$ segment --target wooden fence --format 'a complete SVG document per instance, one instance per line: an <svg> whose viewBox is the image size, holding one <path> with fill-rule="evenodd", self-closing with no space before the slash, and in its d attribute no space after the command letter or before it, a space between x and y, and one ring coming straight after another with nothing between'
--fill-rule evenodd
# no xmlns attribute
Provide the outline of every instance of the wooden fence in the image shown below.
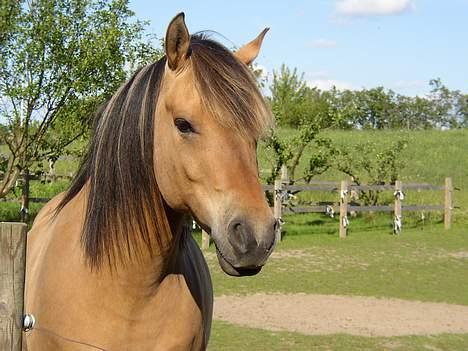
<svg viewBox="0 0 468 351"><path fill-rule="evenodd" d="M353 212L393 212L394 216L394 230L396 234L400 233L402 228L402 211L439 211L444 213L444 225L445 229L451 228L453 205L453 186L451 178L445 178L445 185L433 185L425 183L416 184L412 183L404 183L401 181L396 181L394 185L357 185L344 180L340 182L321 181L317 181L306 184L290 184L287 173L287 169L283 166L280 180L275 181L274 186L270 185L264 185L264 191L274 191L274 216L281 222L282 215L286 213L326 213L330 214L339 213L339 237L344 238L347 234L347 229L349 224L348 213ZM287 207L285 206L291 193L299 191L319 191L336 192L339 196L336 203L316 206L298 207ZM390 205L360 206L349 204L350 192L369 191L393 191L394 203ZM444 204L409 205L403 205L404 192L408 190L415 190L419 191L423 190L444 191ZM277 234L277 239L281 241L281 228Z"/></svg>

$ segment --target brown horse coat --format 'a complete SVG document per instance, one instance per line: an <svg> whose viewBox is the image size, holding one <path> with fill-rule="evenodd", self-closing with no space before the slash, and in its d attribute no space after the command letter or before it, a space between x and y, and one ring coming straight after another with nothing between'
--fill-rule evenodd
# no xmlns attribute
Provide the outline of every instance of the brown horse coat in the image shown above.
<svg viewBox="0 0 468 351"><path fill-rule="evenodd" d="M200 350L205 348L209 337L213 297L209 272L199 248L191 237L187 237L184 247L179 250L177 271L166 275L160 282L156 284L162 263L154 259L113 272L107 269L91 272L80 249L80 234L83 218L84 193L80 193L75 200L71 201L54 220L54 210L60 199L60 194L41 210L28 237L26 297L25 311L33 314L36 320L35 328L24 337L31 351L73 350Z"/></svg>

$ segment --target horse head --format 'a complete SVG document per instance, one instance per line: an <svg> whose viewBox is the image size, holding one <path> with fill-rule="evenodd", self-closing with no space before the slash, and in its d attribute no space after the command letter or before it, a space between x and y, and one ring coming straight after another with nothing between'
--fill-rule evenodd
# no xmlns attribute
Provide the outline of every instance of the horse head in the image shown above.
<svg viewBox="0 0 468 351"><path fill-rule="evenodd" d="M155 175L162 197L169 207L176 211L189 212L195 219L211 236L215 244L220 265L227 274L236 276L257 274L274 248L276 222L267 203L259 179L256 152L257 141L271 121L271 115L248 66L257 56L263 39L268 29L264 30L257 38L233 53L218 43L199 35L190 36L182 12L169 23L165 39L166 63L155 112L154 129L154 161Z"/></svg>

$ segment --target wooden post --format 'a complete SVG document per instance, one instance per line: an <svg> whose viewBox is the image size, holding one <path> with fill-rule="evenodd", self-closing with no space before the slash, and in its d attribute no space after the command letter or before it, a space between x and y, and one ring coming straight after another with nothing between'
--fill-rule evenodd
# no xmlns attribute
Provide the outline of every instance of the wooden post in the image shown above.
<svg viewBox="0 0 468 351"><path fill-rule="evenodd" d="M22 195L21 202L21 221L26 223L29 217L29 170L25 168L23 175Z"/></svg>
<svg viewBox="0 0 468 351"><path fill-rule="evenodd" d="M452 197L453 189L452 178L448 177L446 178L445 179L445 188L444 215L444 226L446 230L450 229L451 225L452 216L453 202Z"/></svg>
<svg viewBox="0 0 468 351"><path fill-rule="evenodd" d="M281 180L283 183L284 184L289 184L289 180L288 171L287 167L284 165L282 165L281 170Z"/></svg>
<svg viewBox="0 0 468 351"><path fill-rule="evenodd" d="M276 235L276 242L280 242L282 238L281 235L282 217L283 195L287 185L289 184L288 170L286 165L282 165L281 168L280 180L275 180L274 191L275 195L274 196L274 217L280 222L277 226Z"/></svg>
<svg viewBox="0 0 468 351"><path fill-rule="evenodd" d="M275 238L276 242L282 241L281 240L281 234L282 202L282 181L280 180L275 180L274 185L274 217L278 222L278 224L276 228Z"/></svg>
<svg viewBox="0 0 468 351"><path fill-rule="evenodd" d="M278 221L278 225L276 227L276 242L281 241L281 226L283 223L282 217L283 213L283 196L285 188L289 183L288 169L285 165L281 165L281 174L280 179L275 180L274 192L273 197L273 215L276 219Z"/></svg>
<svg viewBox="0 0 468 351"><path fill-rule="evenodd" d="M21 351L22 347L23 312L26 247L27 225L23 223L0 223L0 349L12 351Z"/></svg>
<svg viewBox="0 0 468 351"><path fill-rule="evenodd" d="M55 162L56 162L55 159L51 158L50 160L49 158L49 170L48 175L52 178L50 179L54 182L56 181L56 177ZM46 176L47 178L47 175Z"/></svg>
<svg viewBox="0 0 468 351"><path fill-rule="evenodd" d="M401 231L402 225L402 199L400 194L402 194L402 182L398 180L395 182L394 211L394 233L398 235Z"/></svg>
<svg viewBox="0 0 468 351"><path fill-rule="evenodd" d="M342 182L341 180L340 199L340 225L339 234L340 238L346 238L347 234L347 230L348 222L347 215L348 209L347 211L348 203L348 182L344 179Z"/></svg>
<svg viewBox="0 0 468 351"><path fill-rule="evenodd" d="M203 230L202 231L202 249L205 250L209 248L210 244L210 235L209 237L208 233Z"/></svg>

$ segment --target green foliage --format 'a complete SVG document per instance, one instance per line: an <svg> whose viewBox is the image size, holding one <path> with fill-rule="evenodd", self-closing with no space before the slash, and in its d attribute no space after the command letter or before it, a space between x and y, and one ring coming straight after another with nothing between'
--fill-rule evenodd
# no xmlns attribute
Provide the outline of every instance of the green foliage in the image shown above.
<svg viewBox="0 0 468 351"><path fill-rule="evenodd" d="M283 64L279 72L273 71L273 81L270 87L271 93L270 102L272 110L278 125L291 127L295 128L295 135L290 138L284 138L274 129L266 139L266 147L272 151L273 157L270 174L267 178L267 183L272 183L278 175L282 165L287 166L291 182L296 181L296 170L304 155L304 151L313 144L315 152L308 156L309 167L300 179L310 180L314 176L323 172L328 168L326 148L331 142L319 136L320 130L331 125L329 115L328 94L316 89L312 89L307 86L303 74L299 75L296 69L291 70Z"/></svg>
<svg viewBox="0 0 468 351"><path fill-rule="evenodd" d="M304 117L305 107L306 86L303 75L298 75L297 70L291 70L283 64L279 72L273 71L273 81L270 88L271 92L271 108L276 120L279 125L297 126Z"/></svg>
<svg viewBox="0 0 468 351"><path fill-rule="evenodd" d="M0 116L5 127L1 130L0 141L8 146L10 154L4 177L0 187L0 198L9 191L20 171L30 167L34 162L49 158L56 159L63 154L67 146L87 132L93 111L115 91L135 68L160 56L162 51L154 48L152 43L143 37L144 23L135 20L126 0L53 0L38 0L30 2L21 1L2 3L0 14L2 18L1 36L2 46L0 57L0 98L4 101L0 106Z"/></svg>
<svg viewBox="0 0 468 351"><path fill-rule="evenodd" d="M458 91L451 91L438 79L434 79L429 82L432 93L425 97L416 96L412 97L397 94L391 90L386 90L382 87L352 91L347 90L341 91L334 89L329 92L329 110L336 127L347 129L351 128L364 129L418 129L441 128L457 128L467 126L468 96Z"/></svg>
<svg viewBox="0 0 468 351"><path fill-rule="evenodd" d="M290 69L283 64L279 71L273 71L273 80L270 88L271 94L270 103L278 125L297 128L305 122L317 124L322 128L330 127L344 129L418 129L441 128L456 128L468 126L468 95L456 90L451 90L442 84L441 79L434 79L429 82L431 93L426 97L416 96L412 97L397 94L391 90L387 90L382 87L358 90L338 90L334 88L329 91L321 91L316 88L311 88L307 85L303 74L299 74L296 69Z"/></svg>
<svg viewBox="0 0 468 351"><path fill-rule="evenodd" d="M283 64L279 72L273 71L273 81L270 87L271 95L270 102L272 111L275 117L277 123L281 126L298 127L308 123L314 124L323 127L329 124L328 119L328 105L326 101L326 95L317 89L312 89L307 86L303 74L298 74L297 69L291 70Z"/></svg>
<svg viewBox="0 0 468 351"><path fill-rule="evenodd" d="M276 130L272 130L265 140L266 149L272 154L271 172L266 179L267 184L272 184L277 177L283 164L288 168L288 172L291 183L299 180L296 176L296 170L303 158L307 157L309 164L303 175L300 179L309 181L314 176L322 173L329 168L328 156L331 143L329 139L318 136L319 127L311 123L304 123L295 131L293 137L283 136ZM303 154L309 146L309 151L307 156ZM310 147L313 147L313 152L310 151Z"/></svg>
<svg viewBox="0 0 468 351"><path fill-rule="evenodd" d="M363 184L376 185L394 184L400 177L401 171L405 165L404 159L402 157L402 152L407 146L407 141L403 139L393 141L390 145L384 146L379 143L369 141L351 146L343 146L335 149L333 161L333 167L349 176L353 182L359 185ZM364 205L376 205L378 202L380 191L376 190L371 190L367 191L362 191L358 198L362 200Z"/></svg>
<svg viewBox="0 0 468 351"><path fill-rule="evenodd" d="M468 120L468 95L463 94L459 91L452 91L442 84L440 78L430 80L431 92L431 100L433 103L433 108L434 122L441 127L451 128L466 127Z"/></svg>
<svg viewBox="0 0 468 351"><path fill-rule="evenodd" d="M310 182L313 178L331 170L335 170L351 178L354 183L375 185L394 184L400 177L406 163L402 153L408 143L407 139L399 137L389 143L369 140L348 145L337 142L326 136L319 135L319 128L311 124L305 124L286 135L274 130L265 141L266 150L270 155L270 172L266 179L267 184L272 184L279 176L281 166L285 164L288 169L291 183L301 181ZM371 190L360 193L360 201L367 205L374 205L378 203L380 191Z"/></svg>

